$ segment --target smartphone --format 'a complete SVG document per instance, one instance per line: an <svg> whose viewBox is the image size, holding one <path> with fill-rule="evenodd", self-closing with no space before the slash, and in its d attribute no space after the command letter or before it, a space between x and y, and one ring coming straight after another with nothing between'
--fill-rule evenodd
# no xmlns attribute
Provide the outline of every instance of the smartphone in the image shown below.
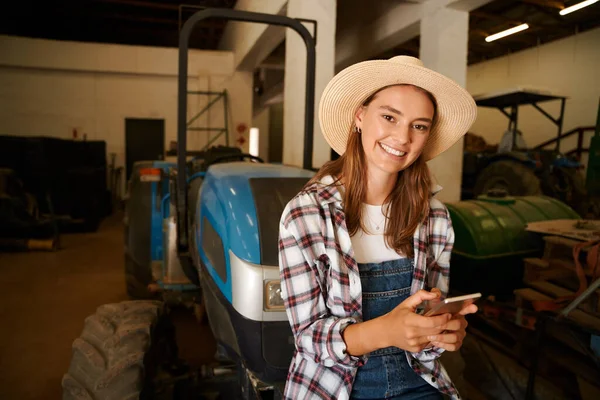
<svg viewBox="0 0 600 400"><path fill-rule="evenodd" d="M466 295L448 298L436 304L430 308L425 310L423 316L434 316L449 313L453 315L458 313L465 307L469 305L474 303L477 299L481 297L481 293L475 293Z"/></svg>

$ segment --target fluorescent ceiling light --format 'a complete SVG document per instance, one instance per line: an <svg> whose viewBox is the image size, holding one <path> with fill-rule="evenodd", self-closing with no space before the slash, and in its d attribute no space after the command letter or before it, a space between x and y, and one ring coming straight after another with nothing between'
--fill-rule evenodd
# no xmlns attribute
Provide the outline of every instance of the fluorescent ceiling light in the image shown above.
<svg viewBox="0 0 600 400"><path fill-rule="evenodd" d="M599 1L600 0L587 0L566 8L560 11L559 14L564 16L565 15L581 9L588 6L593 4Z"/></svg>
<svg viewBox="0 0 600 400"><path fill-rule="evenodd" d="M485 38L486 43L487 42L491 42L498 39L508 36L515 33L520 32L529 28L529 24L523 24L518 26L517 26L498 33L489 36Z"/></svg>

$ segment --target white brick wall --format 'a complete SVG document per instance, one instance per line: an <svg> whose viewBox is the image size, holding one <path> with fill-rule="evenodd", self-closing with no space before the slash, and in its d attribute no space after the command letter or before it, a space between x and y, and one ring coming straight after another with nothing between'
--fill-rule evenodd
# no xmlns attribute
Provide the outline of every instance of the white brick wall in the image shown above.
<svg viewBox="0 0 600 400"><path fill-rule="evenodd" d="M539 87L568 96L565 111L564 132L580 126L595 126L600 96L600 29L594 29L563 39L503 57L474 65L468 68L467 89L474 94L496 91L521 85ZM557 127L531 106L524 106L519 109L519 128L523 133L528 146L534 146L556 136ZM490 143L498 143L502 134L508 127L508 119L497 110L483 108L479 108L478 118L471 131L482 136ZM545 102L540 106L557 118L560 113L560 101ZM567 151L576 147L576 135L561 144L561 150ZM584 147L588 147L591 133L585 137Z"/></svg>
<svg viewBox="0 0 600 400"><path fill-rule="evenodd" d="M78 129L80 139L84 133L91 139L107 141L107 154L117 153L117 165L124 165L124 132L125 118L165 118L166 149L170 140L176 140L177 108L177 49L66 42L0 36L0 134L23 135L44 135L71 139L73 129ZM233 53L222 51L204 51L192 50L189 54L189 90L228 90L230 99L230 134L233 141L237 136L234 129L239 122L251 125L252 79L251 73L233 73ZM203 125L222 126L222 104L217 103L210 113L197 122ZM198 111L208 102L207 96L188 96L188 116ZM209 140L205 134L190 133L188 137L190 148L200 149Z"/></svg>

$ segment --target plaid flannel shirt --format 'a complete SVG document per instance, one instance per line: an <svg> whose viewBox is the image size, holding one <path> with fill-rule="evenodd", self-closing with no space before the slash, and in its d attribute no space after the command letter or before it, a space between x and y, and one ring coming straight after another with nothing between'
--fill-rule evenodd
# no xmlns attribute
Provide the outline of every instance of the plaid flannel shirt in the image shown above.
<svg viewBox="0 0 600 400"><path fill-rule="evenodd" d="M279 262L282 294L288 318L294 335L296 350L290 366L283 398L292 400L309 399L349 399L357 368L367 362L368 356L355 357L348 354L341 332L350 324L362 321L362 293L358 267L353 255L350 236L346 227L341 194L329 176L296 196L287 204L280 221L279 246ZM421 289L440 288L443 299L447 296L449 284L449 264L454 235L449 214L446 207L438 200L432 198L429 217L416 231L414 237L415 268L411 288L411 295ZM438 359L444 350L433 346L418 353L406 352L408 362L423 379L454 400L459 398L458 392Z"/></svg>

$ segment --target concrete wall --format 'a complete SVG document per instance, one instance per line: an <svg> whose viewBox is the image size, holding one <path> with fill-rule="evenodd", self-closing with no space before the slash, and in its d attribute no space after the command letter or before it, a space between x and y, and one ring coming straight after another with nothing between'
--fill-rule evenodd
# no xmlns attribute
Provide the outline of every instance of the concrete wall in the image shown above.
<svg viewBox="0 0 600 400"><path fill-rule="evenodd" d="M270 107L265 107L261 112L254 116L252 126L259 129L259 157L263 158L267 163L269 160L269 142L270 114Z"/></svg>
<svg viewBox="0 0 600 400"><path fill-rule="evenodd" d="M0 36L0 133L16 135L44 135L71 139L73 129L78 129L80 138L84 132L89 139L106 140L108 153L117 153L117 165L124 165L124 118L165 118L165 131L166 149L171 140L176 140L177 106L177 49L54 41ZM250 126L251 120L252 78L249 73L234 73L233 53L221 51L202 51L192 50L189 54L188 90L229 90L229 125L232 142L238 136L234 129L240 122ZM223 107L220 101L198 122L215 127L223 126ZM205 96L189 95L188 100L188 117L200 110L210 100ZM189 147L198 149L205 145L209 137L205 134L189 133Z"/></svg>
<svg viewBox="0 0 600 400"><path fill-rule="evenodd" d="M259 54L249 54L256 51L255 46L256 42L267 32L273 36L280 36L284 29L257 23L231 21L227 24L219 45L220 49L233 51L234 55L234 61L236 69L242 62L244 68L252 70L256 65L252 65L268 54L258 51ZM281 13L287 3L287 0L237 0L235 7L236 10L253 12L257 12L276 15ZM276 42L280 42L283 38L279 38ZM252 61L246 59L247 57L252 58ZM268 46L271 50L275 47Z"/></svg>
<svg viewBox="0 0 600 400"><path fill-rule="evenodd" d="M269 161L272 162L283 163L284 121L284 107L283 103L277 103L269 106L269 122L268 157Z"/></svg>
<svg viewBox="0 0 600 400"><path fill-rule="evenodd" d="M600 28L589 31L507 56L468 67L467 88L473 95L519 86L537 87L568 96L565 111L564 132L580 126L595 126L600 94ZM556 126L531 106L524 106L519 109L519 128L523 133L528 146L534 146L556 136ZM507 129L508 119L497 110L483 108L479 108L478 118L471 131L482 136L490 143L498 143L503 132ZM554 116L559 116L560 102L554 101L540 105ZM567 151L576 147L576 136L561 144L561 150ZM585 148L589 145L590 132L584 142Z"/></svg>
<svg viewBox="0 0 600 400"><path fill-rule="evenodd" d="M229 132L229 146L240 146L244 152L248 152L249 146L249 130L252 120L252 94L253 76L251 72L237 71L229 75L199 75L198 86L203 87L209 91L227 91L227 124ZM224 127L225 123L224 113L225 109L223 100L219 100L216 104L211 107L209 112L203 121L204 116L198 120L201 126ZM216 133L190 132L187 137L197 134L197 140L201 142L201 147L205 146L211 139L215 137ZM225 136L221 136L210 145L227 145ZM204 97L204 103L199 105L198 111L205 107L208 98ZM243 137L243 143L237 140Z"/></svg>

